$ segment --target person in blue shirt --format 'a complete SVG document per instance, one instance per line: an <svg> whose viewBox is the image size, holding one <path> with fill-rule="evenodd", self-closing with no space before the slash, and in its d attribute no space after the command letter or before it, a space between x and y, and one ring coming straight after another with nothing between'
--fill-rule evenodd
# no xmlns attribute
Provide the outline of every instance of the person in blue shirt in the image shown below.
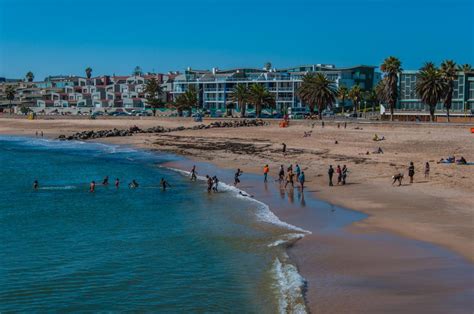
<svg viewBox="0 0 474 314"><path fill-rule="evenodd" d="M298 177L298 180L300 184L302 190L304 189L305 177L304 170L303 173L302 171Z"/></svg>

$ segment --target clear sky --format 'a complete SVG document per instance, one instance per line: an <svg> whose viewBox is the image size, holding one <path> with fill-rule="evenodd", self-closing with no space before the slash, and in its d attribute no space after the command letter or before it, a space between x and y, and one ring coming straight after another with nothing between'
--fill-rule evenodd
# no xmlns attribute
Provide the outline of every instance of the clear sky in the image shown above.
<svg viewBox="0 0 474 314"><path fill-rule="evenodd" d="M353 0L184 0L0 0L0 77L23 77L27 71L32 70L38 80L50 74L70 74L83 75L87 65L93 68L93 75L106 74L129 74L137 64L145 71L166 72L170 70L182 70L189 66L200 69L239 67L261 67L269 60L276 68L309 63L330 63L339 66L348 66L360 64L379 65L386 56L393 55L401 58L403 69L417 69L426 61L439 62L445 58L453 59L458 63L474 63L474 0Z"/></svg>

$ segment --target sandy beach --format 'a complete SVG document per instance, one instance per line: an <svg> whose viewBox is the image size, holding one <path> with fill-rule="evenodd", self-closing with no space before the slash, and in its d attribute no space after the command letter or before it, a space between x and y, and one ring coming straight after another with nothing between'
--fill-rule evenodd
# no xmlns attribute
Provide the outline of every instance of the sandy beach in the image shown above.
<svg viewBox="0 0 474 314"><path fill-rule="evenodd" d="M345 229L354 238L352 243L316 233L298 242L290 251L304 277L309 281L308 305L317 312L340 312L341 308L322 304L331 299L314 289L314 282L321 279L321 270L314 267L316 262L326 261L325 267L335 274L343 272L359 273L363 276L392 276L393 290L396 291L396 283L409 273L420 271L427 265L426 259L420 258L419 262L409 264L399 256L409 256L412 248L399 242L382 251L374 249L384 247L383 239L372 239L375 247L367 247L356 242L365 241L364 237L383 232L440 246L458 254L470 265L474 260L474 201L472 197L474 189L474 166L437 164L438 159L454 155L472 161L474 157L474 138L467 125L427 124L422 125L406 124L348 123L346 129L342 123L326 121L324 129L318 121L296 121L287 128L279 128L275 122L263 127L205 129L201 130L188 130L163 134L148 134L100 139L111 143L131 145L143 148L177 153L198 161L209 162L225 169L234 170L239 167L245 172L261 174L264 164L270 165L270 175L277 176L278 165L299 164L306 174L308 190L315 197L326 202L365 213L369 216ZM169 127L197 125L193 120L173 118L101 119L67 119L59 118L35 120L0 118L0 134L16 134L34 136L36 131L43 131L46 138L85 130L122 129L135 125L141 128L157 126ZM281 219L310 230L316 226L310 211L288 212L272 203L272 207ZM349 168L348 185L328 187L327 169L330 164L334 166L346 164ZM358 293L351 294L355 312L367 306ZM338 248L339 253L326 259L318 252L325 246ZM401 171L406 175L401 187L391 185L391 176ZM407 169L410 161L414 162L416 171L414 184L408 184ZM386 303L398 304L402 297L390 296L392 292L378 295ZM431 166L430 178L425 179L423 167L428 160ZM386 138L382 141L373 141L374 134ZM287 144L287 153L282 153L282 142ZM432 268L441 261L427 261ZM351 247L365 247L364 251L354 251ZM384 154L373 154L380 146ZM440 291L435 290L429 293L435 298ZM413 287L414 291L425 289L420 282L420 287ZM304 132L310 132L311 136L304 137ZM401 270L405 270L402 276L398 276ZM412 299L414 306L418 300Z"/></svg>

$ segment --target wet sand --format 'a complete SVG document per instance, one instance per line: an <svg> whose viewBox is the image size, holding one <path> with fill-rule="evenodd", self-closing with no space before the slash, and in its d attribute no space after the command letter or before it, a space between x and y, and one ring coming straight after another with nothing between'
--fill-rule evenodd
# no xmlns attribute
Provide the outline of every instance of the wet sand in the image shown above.
<svg viewBox="0 0 474 314"><path fill-rule="evenodd" d="M270 178L268 183L264 184L261 176L243 173L239 188L267 204L280 219L286 222L312 232L302 239L289 244L288 251L290 258L297 266L301 274L307 281L307 291L306 298L309 309L314 313L470 313L474 306L474 265L447 250L428 243L408 239L381 231L376 231L369 233L355 233L345 228L357 221L363 221L367 215L327 203L314 198L311 189L302 192L298 189L282 188L275 178ZM165 164L188 172L195 163L200 175L217 175L223 182L233 183L233 171L217 169L211 164L187 160Z"/></svg>

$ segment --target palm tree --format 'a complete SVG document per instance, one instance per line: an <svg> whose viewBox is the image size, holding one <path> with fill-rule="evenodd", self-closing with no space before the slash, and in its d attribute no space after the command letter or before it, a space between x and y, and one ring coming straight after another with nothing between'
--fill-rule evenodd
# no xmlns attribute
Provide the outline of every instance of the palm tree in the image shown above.
<svg viewBox="0 0 474 314"><path fill-rule="evenodd" d="M372 111L375 111L375 108L379 103L376 90L375 88L364 92L363 91L362 97L366 103L367 104L368 104L372 107Z"/></svg>
<svg viewBox="0 0 474 314"><path fill-rule="evenodd" d="M30 82L32 82L34 79L34 75L30 70L28 73L27 71L26 77L25 75L27 81Z"/></svg>
<svg viewBox="0 0 474 314"><path fill-rule="evenodd" d="M257 117L260 117L262 109L267 106L274 107L275 103L275 99L273 95L269 92L267 88L260 84L252 84L249 89L249 102L255 106L256 114Z"/></svg>
<svg viewBox="0 0 474 314"><path fill-rule="evenodd" d="M337 92L337 96L342 102L342 109L344 113L345 99L347 98L348 94L348 89L345 85L341 85L338 90Z"/></svg>
<svg viewBox="0 0 474 314"><path fill-rule="evenodd" d="M193 106L197 106L198 100L198 94L196 89L194 85L190 85L186 91L184 93L177 96L175 101L174 102L171 106L172 107L178 111L178 116L182 116L184 110L191 110Z"/></svg>
<svg viewBox="0 0 474 314"><path fill-rule="evenodd" d="M448 123L450 120L449 111L451 107L453 94L454 90L454 82L457 78L456 62L450 60L444 60L441 65L441 72L445 81L445 88L444 105L446 109Z"/></svg>
<svg viewBox="0 0 474 314"><path fill-rule="evenodd" d="M359 107L359 105L360 101L362 97L362 91L359 85L354 85L350 90L348 94L348 97L352 100L354 108L353 106L353 110L356 115Z"/></svg>
<svg viewBox="0 0 474 314"><path fill-rule="evenodd" d="M240 113L242 118L245 117L246 105L249 99L249 88L244 84L237 84L234 88L231 96L231 100L236 103L239 108L241 112Z"/></svg>
<svg viewBox="0 0 474 314"><path fill-rule="evenodd" d="M87 79L90 79L92 74L92 69L91 67L87 67L85 70L86 75Z"/></svg>
<svg viewBox="0 0 474 314"><path fill-rule="evenodd" d="M402 71L401 64L400 60L395 57L391 56L386 58L380 67L381 71L385 73L385 79L386 77L385 86L385 98L388 103L390 107L391 117L391 121L393 121L394 115L394 109L397 102L398 96L398 74Z"/></svg>
<svg viewBox="0 0 474 314"><path fill-rule="evenodd" d="M446 83L443 76L442 72L437 68L428 64L428 66L425 64L420 70L417 78L416 87L416 91L420 97L423 102L429 106L430 110L430 117L432 122L434 122L436 105L438 104L445 94Z"/></svg>
<svg viewBox="0 0 474 314"><path fill-rule="evenodd" d="M144 91L146 95L146 100L147 102L151 107L153 111L153 115L156 116L156 112L157 108L161 106L162 104L161 96L163 95L163 90L161 86L157 80L153 77L146 83Z"/></svg>
<svg viewBox="0 0 474 314"><path fill-rule="evenodd" d="M463 65L458 65L458 71L467 72L472 72L472 66L469 64L465 64Z"/></svg>
<svg viewBox="0 0 474 314"><path fill-rule="evenodd" d="M316 105L318 108L318 113L319 119L322 119L322 111L327 107L331 107L335 103L337 94L337 90L334 82L328 79L323 73L319 73L314 74L306 74L303 78L301 85L297 91L298 96L303 102L308 104L310 109L310 113L314 115L314 110Z"/></svg>
<svg viewBox="0 0 474 314"><path fill-rule="evenodd" d="M13 110L12 101L14 100L15 96L15 89L12 85L8 85L5 90L6 98L10 102L9 105L9 109L11 115L12 113L12 108Z"/></svg>
<svg viewBox="0 0 474 314"><path fill-rule="evenodd" d="M383 104L387 103L386 94L386 78L381 79L375 88L375 92L377 97L378 102Z"/></svg>

